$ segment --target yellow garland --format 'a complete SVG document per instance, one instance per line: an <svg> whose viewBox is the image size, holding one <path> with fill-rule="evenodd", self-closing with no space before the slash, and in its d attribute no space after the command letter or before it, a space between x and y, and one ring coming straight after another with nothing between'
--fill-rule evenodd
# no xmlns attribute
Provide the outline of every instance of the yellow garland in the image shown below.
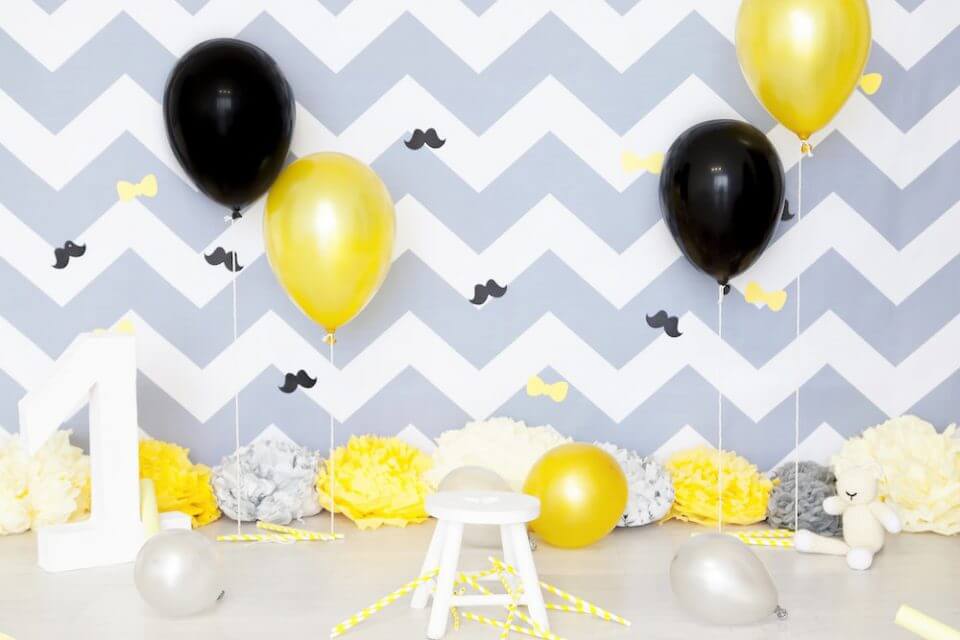
<svg viewBox="0 0 960 640"><path fill-rule="evenodd" d="M715 449L707 447L699 447L678 452L670 457L666 465L672 479L676 496L674 504L666 519L672 518L708 525L716 523L718 503L717 487L719 470L719 456ZM722 455L723 469L723 519L725 523L744 525L756 523L765 520L768 500L774 482L758 471L756 467L733 452L724 451Z"/></svg>
<svg viewBox="0 0 960 640"><path fill-rule="evenodd" d="M221 516L210 481L211 469L203 464L192 464L188 456L189 450L172 443L146 439L140 441L139 453L140 465L140 478L154 480L159 512L179 511L191 515L194 528L203 526L216 520Z"/></svg>
<svg viewBox="0 0 960 640"><path fill-rule="evenodd" d="M428 517L425 511L424 500L431 489L423 476L432 464L429 456L399 439L368 435L351 437L347 445L334 450L334 494L335 512L345 514L361 529L373 529L382 525L401 526L425 521ZM326 509L330 509L330 482L327 468L330 461L324 461L316 480L320 503Z"/></svg>

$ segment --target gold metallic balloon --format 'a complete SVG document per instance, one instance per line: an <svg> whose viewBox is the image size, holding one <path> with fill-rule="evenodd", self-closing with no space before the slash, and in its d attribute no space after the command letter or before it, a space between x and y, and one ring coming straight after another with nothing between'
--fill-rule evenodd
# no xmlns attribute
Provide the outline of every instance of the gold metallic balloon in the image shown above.
<svg viewBox="0 0 960 640"><path fill-rule="evenodd" d="M736 30L736 49L742 72L756 97L776 119L806 142L811 134L822 128L837 114L859 82L869 55L871 40L871 24L866 0L742 0Z"/></svg>
<svg viewBox="0 0 960 640"><path fill-rule="evenodd" d="M318 153L301 158L287 167L280 175L269 192L264 218L264 240L270 265L286 292L304 313L331 333L355 317L369 302L384 280L390 266L395 234L395 214L392 200L384 184L372 169L352 157L336 153Z"/></svg>
<svg viewBox="0 0 960 640"><path fill-rule="evenodd" d="M614 529L627 504L628 482L617 460L597 446L583 443L572 443L559 446L545 453L535 464L529 473L524 486L524 493L540 498L540 516L529 527L549 544L559 547L570 548L584 547L600 540Z"/></svg>

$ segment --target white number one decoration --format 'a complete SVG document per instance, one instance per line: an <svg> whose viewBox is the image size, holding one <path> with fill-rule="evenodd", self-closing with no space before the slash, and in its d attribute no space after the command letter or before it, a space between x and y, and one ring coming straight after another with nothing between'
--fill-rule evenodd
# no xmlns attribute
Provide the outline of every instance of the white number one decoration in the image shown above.
<svg viewBox="0 0 960 640"><path fill-rule="evenodd" d="M38 529L38 565L48 571L64 571L133 561L145 539L140 513L140 499L136 386L137 371L134 336L115 334L84 334L77 338L57 361L49 378L26 395L19 403L20 432L28 451L33 455L61 425L88 399L92 498L91 517L85 521Z"/></svg>

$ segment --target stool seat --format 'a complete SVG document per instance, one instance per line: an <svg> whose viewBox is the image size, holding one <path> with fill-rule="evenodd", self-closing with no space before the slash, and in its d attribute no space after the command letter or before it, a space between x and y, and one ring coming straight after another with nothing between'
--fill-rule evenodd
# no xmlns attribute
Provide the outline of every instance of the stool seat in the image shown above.
<svg viewBox="0 0 960 640"><path fill-rule="evenodd" d="M514 492L490 491L451 491L437 493L426 497L426 512L439 520L479 525L498 525L530 522L539 516L540 506L538 498Z"/></svg>

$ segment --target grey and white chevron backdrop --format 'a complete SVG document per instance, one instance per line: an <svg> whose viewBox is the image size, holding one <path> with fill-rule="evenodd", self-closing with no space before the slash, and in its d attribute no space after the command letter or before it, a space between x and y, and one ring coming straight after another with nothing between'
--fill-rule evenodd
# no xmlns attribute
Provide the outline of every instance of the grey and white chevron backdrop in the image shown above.
<svg viewBox="0 0 960 640"><path fill-rule="evenodd" d="M272 427L309 446L323 446L329 410L342 424L338 433L395 433L411 424L428 436L471 420L500 414L553 426L580 439L605 439L648 452L716 435L718 389L724 396L725 444L768 468L793 451L794 389L801 387L803 447L812 455L888 415L915 412L941 427L957 418L960 378L960 4L955 0L870 0L875 39L867 71L883 74L883 85L872 97L858 90L804 163L804 216L783 222L768 252L725 299L723 340L717 338L716 287L680 258L659 216L655 175L622 169L621 154L663 152L678 133L698 120L726 116L746 119L770 133L787 168L791 209L796 207L798 144L760 108L740 76L733 44L736 0L2 0L0 12L0 427L17 429L16 404L78 333L129 319L137 329L141 427L149 434L189 446L200 461L213 462L233 447L233 394L239 391L244 442ZM293 156L326 149L345 150L374 166L396 199L399 231L394 266L377 299L341 334L335 367L327 361L321 333L284 297L261 253L261 202L231 231L217 208L190 187L165 143L160 104L164 82L177 57L199 40L231 35L256 43L278 59L299 101ZM240 339L232 344L230 271L204 260L218 246L239 255ZM789 294L779 314L743 301L748 279ZM531 375L571 384L565 402L527 395L524 384ZM116 182L157 175L158 195L119 202ZM680 338L649 327L644 317L662 310L679 317ZM406 147L412 131L433 128L446 143L438 149ZM286 373L302 369L319 381L288 395L279 390ZM504 296L473 305L473 287L490 279L508 287ZM71 241L87 250L55 270L54 249ZM796 278L802 274L802 336L795 340ZM70 420L83 441L83 416Z"/></svg>

